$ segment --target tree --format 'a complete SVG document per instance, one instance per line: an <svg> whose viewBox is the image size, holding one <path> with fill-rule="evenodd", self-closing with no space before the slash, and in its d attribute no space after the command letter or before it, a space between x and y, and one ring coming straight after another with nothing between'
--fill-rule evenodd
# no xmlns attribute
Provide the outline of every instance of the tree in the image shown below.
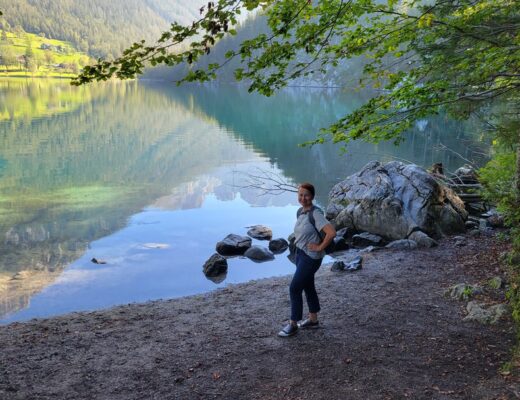
<svg viewBox="0 0 520 400"><path fill-rule="evenodd" d="M363 56L370 60L365 64L362 85L371 84L383 90L361 107L321 132L312 144L330 140L336 143L347 143L358 138L371 141L392 140L399 144L403 133L417 119L446 110L462 118L500 102L518 110L520 79L520 44L518 37L520 11L515 0L445 0L400 2L394 0L220 0L201 7L202 17L190 26L172 25L170 31L164 32L157 44L149 46L144 42L135 43L113 62L103 61L86 68L72 83L79 84L116 77L123 79L135 77L142 72L145 65L192 63L210 52L213 45L226 35L237 33L232 29L240 12L262 8L272 32L243 41L238 48L227 53L227 59L239 58L243 65L235 71L236 80L247 80L250 90L269 95L295 78L322 72L343 60ZM215 78L223 64L212 63L205 69L191 70L181 81L205 81ZM189 50L175 53L175 46L195 38ZM520 143L520 131L517 119L515 144Z"/></svg>

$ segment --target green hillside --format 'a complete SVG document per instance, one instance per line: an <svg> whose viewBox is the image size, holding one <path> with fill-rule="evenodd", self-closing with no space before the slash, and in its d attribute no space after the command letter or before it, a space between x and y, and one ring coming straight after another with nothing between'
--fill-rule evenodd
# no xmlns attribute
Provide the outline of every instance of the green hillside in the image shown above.
<svg viewBox="0 0 520 400"><path fill-rule="evenodd" d="M59 0L0 0L0 10L4 13L0 20L0 27L12 32L18 27L25 31L50 38L68 41L77 49L95 57L109 58L117 56L127 47L134 42L143 39L155 42L164 30L168 29L172 21L188 24L199 17L198 9L205 1L197 0Z"/></svg>
<svg viewBox="0 0 520 400"><path fill-rule="evenodd" d="M84 53L77 52L72 45L66 42L47 38L33 34L27 33L18 28L15 33L4 30L0 31L0 76L14 77L15 76L60 76L62 77L71 76L78 73L81 68L93 60Z"/></svg>

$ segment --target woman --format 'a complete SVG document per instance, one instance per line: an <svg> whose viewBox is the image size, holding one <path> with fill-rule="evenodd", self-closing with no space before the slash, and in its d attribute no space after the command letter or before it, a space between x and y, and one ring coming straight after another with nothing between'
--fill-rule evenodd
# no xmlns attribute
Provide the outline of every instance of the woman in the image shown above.
<svg viewBox="0 0 520 400"><path fill-rule="evenodd" d="M319 324L317 314L320 310L319 301L314 282L314 276L320 266L325 255L325 248L334 239L336 232L334 228L326 219L321 210L313 205L313 200L315 196L315 187L309 183L302 183L298 189L298 200L302 207L300 208L294 230L296 250L296 270L290 285L291 315L289 324L278 333L279 337L287 337L295 335L299 329L317 328ZM310 316L298 324L302 318L303 310L303 303L302 294L303 290L305 293ZM318 232L322 230L325 234L323 241ZM310 212L314 216L314 226L309 217Z"/></svg>

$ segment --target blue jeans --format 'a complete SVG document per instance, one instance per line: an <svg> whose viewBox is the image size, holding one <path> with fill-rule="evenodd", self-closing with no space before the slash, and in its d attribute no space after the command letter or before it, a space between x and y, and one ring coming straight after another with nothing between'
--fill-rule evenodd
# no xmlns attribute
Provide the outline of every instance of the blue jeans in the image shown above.
<svg viewBox="0 0 520 400"><path fill-rule="evenodd" d="M314 259L308 256L304 251L297 249L296 252L296 270L290 285L291 315L291 320L298 321L302 319L303 313L303 302L302 293L304 290L310 314L320 312L320 306L318 296L315 288L314 277L322 262L322 259Z"/></svg>

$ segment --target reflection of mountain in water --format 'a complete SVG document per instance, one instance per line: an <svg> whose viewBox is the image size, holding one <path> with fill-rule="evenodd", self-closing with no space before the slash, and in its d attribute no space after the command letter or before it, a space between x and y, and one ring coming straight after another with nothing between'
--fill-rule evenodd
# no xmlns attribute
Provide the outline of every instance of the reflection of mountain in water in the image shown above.
<svg viewBox="0 0 520 400"><path fill-rule="evenodd" d="M269 98L249 93L243 88L230 85L221 85L202 87L163 87L159 88L181 102L186 102L186 93L190 93L192 102L204 113L215 119L239 138L259 152L264 154L295 182L308 181L314 182L318 188L320 202L325 203L328 192L334 183L360 169L370 160L385 160L400 159L427 167L436 162L442 162L447 170L454 170L464 162L456 153L466 158L481 159L478 150L489 146L468 131L468 125L441 116L419 122L416 128L407 135L407 140L398 147L389 142L373 145L362 142L350 143L347 154L340 154L340 146L329 143L301 149L297 144L313 139L320 130L359 106L368 98L364 94L334 90L316 90L300 88L288 88ZM452 150L446 152L443 145Z"/></svg>
<svg viewBox="0 0 520 400"><path fill-rule="evenodd" d="M176 187L194 181L201 175L219 166L222 160L232 156L234 160L249 160L252 154L220 130L212 120L194 114L183 104L160 93L140 88L137 83L125 84L116 83L103 85L103 95L78 105L72 113L47 116L45 112L37 112L44 118L16 118L0 123L0 157L2 164L0 181L0 278L0 296L5 300L3 314L24 301L12 300L13 289L25 297L43 286L69 263L78 258L91 241L114 232L124 226L128 217ZM9 91L5 95L9 99Z"/></svg>

